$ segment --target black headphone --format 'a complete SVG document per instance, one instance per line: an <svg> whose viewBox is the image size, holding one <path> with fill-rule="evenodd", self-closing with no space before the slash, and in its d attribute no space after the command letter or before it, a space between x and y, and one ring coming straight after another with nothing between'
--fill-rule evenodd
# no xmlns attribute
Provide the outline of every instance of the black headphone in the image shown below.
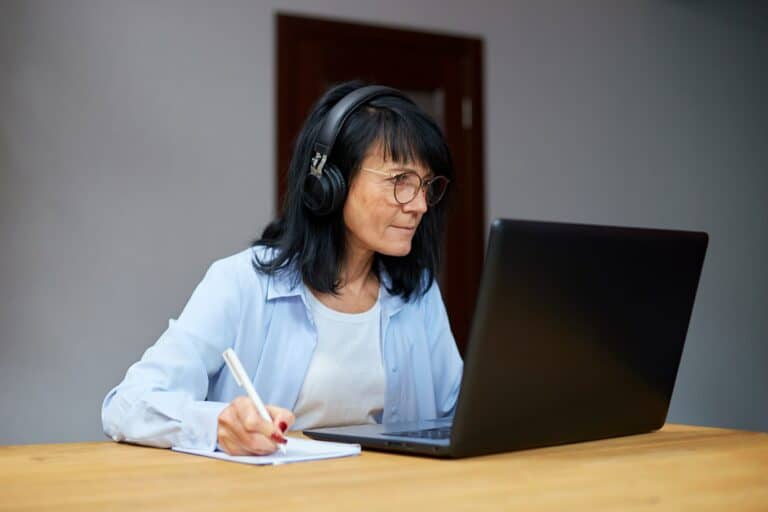
<svg viewBox="0 0 768 512"><path fill-rule="evenodd" d="M327 161L336 138L348 117L359 107L369 101L381 96L394 96L404 99L410 103L414 102L399 90L388 87L373 85L362 87L351 92L345 96L334 105L327 114L319 131L313 147L313 154L305 180L302 199L305 206L313 213L318 216L325 216L337 210L344 202L347 186L342 172L332 163Z"/></svg>

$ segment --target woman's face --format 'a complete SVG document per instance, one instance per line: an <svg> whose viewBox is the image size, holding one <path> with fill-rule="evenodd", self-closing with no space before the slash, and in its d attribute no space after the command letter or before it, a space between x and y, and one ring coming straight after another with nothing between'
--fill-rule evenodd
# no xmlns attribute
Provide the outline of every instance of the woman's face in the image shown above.
<svg viewBox="0 0 768 512"><path fill-rule="evenodd" d="M343 211L343 216L347 232L347 245L352 248L367 250L390 256L404 256L410 252L412 239L423 215L428 210L424 190L418 192L413 200L406 204L399 204L394 197L394 181L390 176L359 170L352 180ZM416 163L401 164L384 160L381 149L375 145L364 158L361 167L381 171L393 176L408 170L416 171L423 179L430 175L430 170Z"/></svg>

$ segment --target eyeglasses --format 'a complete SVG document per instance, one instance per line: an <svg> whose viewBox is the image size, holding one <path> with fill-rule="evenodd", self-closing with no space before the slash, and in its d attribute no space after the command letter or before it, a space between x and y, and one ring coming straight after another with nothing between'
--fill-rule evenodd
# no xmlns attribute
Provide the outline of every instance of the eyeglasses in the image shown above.
<svg viewBox="0 0 768 512"><path fill-rule="evenodd" d="M411 202L423 188L426 193L426 201L429 206L434 206L441 200L445 193L450 180L443 176L435 176L430 178L424 179L415 171L396 172L389 172L368 168L362 167L361 170L390 177L393 183L395 200L402 205Z"/></svg>

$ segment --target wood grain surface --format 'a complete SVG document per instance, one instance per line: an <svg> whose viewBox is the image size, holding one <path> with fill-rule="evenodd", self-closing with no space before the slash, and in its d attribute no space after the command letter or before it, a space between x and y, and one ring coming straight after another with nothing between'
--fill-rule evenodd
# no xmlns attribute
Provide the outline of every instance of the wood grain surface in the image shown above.
<svg viewBox="0 0 768 512"><path fill-rule="evenodd" d="M237 510L285 512L291 510L333 511L346 510L524 510L528 511L581 510L681 510L768 511L768 434L762 433L667 424L661 431L650 434L458 460L442 460L364 451L360 457L268 467L242 465L157 449L105 442L0 447L0 510L51 510L64 511L117 510L143 511L156 510Z"/></svg>

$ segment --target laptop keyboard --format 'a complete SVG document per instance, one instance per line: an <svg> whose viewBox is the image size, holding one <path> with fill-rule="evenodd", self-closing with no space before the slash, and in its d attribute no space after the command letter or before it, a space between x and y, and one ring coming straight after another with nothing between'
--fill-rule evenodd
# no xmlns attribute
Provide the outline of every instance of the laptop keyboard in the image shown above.
<svg viewBox="0 0 768 512"><path fill-rule="evenodd" d="M390 432L384 433L384 435L393 436L418 438L437 439L449 439L451 435L451 426L446 426L444 427L438 427L434 428L410 431L394 432Z"/></svg>

